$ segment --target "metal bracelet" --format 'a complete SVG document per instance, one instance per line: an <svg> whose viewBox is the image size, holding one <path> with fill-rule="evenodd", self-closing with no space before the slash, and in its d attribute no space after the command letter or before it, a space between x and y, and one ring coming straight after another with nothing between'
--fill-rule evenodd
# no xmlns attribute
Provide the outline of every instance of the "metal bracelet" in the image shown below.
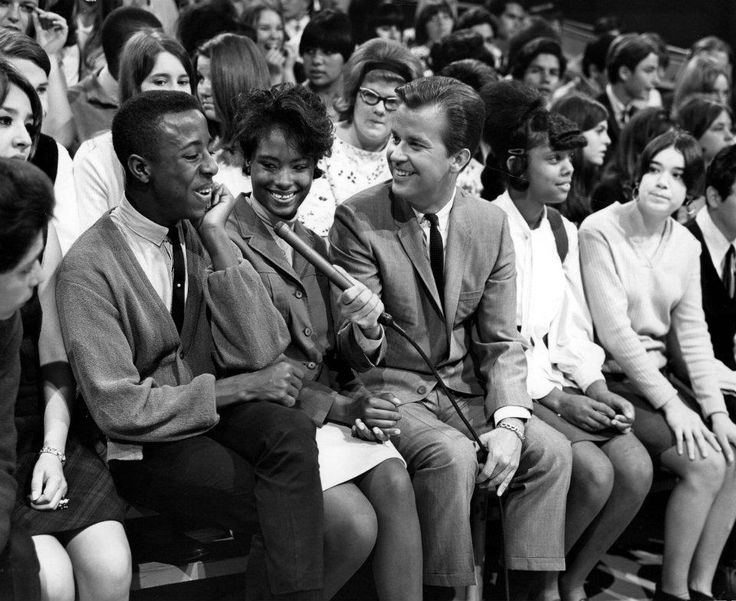
<svg viewBox="0 0 736 601"><path fill-rule="evenodd" d="M503 428L508 430L514 433L519 439L523 444L526 438L524 432L521 427L511 423L504 421L502 421L495 426L498 428Z"/></svg>
<svg viewBox="0 0 736 601"><path fill-rule="evenodd" d="M39 455L46 453L51 454L57 457L60 461L63 467L66 462L66 458L65 454L61 451L55 448L48 446L43 446L39 452Z"/></svg>

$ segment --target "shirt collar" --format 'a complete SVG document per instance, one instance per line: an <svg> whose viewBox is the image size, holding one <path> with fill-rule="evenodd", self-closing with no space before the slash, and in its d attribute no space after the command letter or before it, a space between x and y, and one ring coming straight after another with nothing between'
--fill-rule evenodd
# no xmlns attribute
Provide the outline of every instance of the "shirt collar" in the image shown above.
<svg viewBox="0 0 736 601"><path fill-rule="evenodd" d="M251 194L246 197L249 205L271 233L275 235L273 230L276 223L280 221L286 224L293 231L297 219L296 215L290 219L286 219L273 214L254 198Z"/></svg>
<svg viewBox="0 0 736 601"><path fill-rule="evenodd" d="M144 216L135 209L125 195L120 205L115 210L120 223L137 235L143 238L159 248L168 236L168 228L154 222ZM180 223L176 226L180 229Z"/></svg>
<svg viewBox="0 0 736 601"><path fill-rule="evenodd" d="M507 215L509 219L509 223L510 227L517 228L527 237L531 235L533 231L511 198L507 189L503 194L496 198L493 202L499 206ZM543 206L543 214L538 227L535 229L538 231L546 227L545 224L548 223L547 214L547 207Z"/></svg>
<svg viewBox="0 0 736 601"><path fill-rule="evenodd" d="M105 88L100 78L105 70L107 69L104 67L97 72L89 75L85 84L85 90L88 99L98 103L99 104L117 108L119 104L117 97L112 96Z"/></svg>
<svg viewBox="0 0 736 601"><path fill-rule="evenodd" d="M707 207L700 210L695 217L695 221L700 228L708 251L715 265L722 265L726 254L732 242L727 239L713 221Z"/></svg>
<svg viewBox="0 0 736 601"><path fill-rule="evenodd" d="M441 231L446 231L450 213L456 196L457 188L454 188L449 202L441 209L436 214L438 218L439 226L438 226ZM421 226L423 222L425 213L418 211L412 207L414 213Z"/></svg>
<svg viewBox="0 0 736 601"><path fill-rule="evenodd" d="M627 107L616 95L613 90L612 86L610 83L606 85L606 93L617 123L621 123L621 119Z"/></svg>

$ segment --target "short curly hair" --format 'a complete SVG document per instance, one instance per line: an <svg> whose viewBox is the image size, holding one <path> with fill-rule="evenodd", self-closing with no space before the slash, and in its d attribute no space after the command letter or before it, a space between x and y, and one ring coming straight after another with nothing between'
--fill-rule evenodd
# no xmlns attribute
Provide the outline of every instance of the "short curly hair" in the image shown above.
<svg viewBox="0 0 736 601"><path fill-rule="evenodd" d="M256 151L260 142L270 132L275 129L281 130L288 141L297 149L316 163L325 156L330 156L333 140L333 126L325 106L317 95L302 86L293 84L280 84L268 90L252 90L239 98L239 106L236 138L247 164Z"/></svg>

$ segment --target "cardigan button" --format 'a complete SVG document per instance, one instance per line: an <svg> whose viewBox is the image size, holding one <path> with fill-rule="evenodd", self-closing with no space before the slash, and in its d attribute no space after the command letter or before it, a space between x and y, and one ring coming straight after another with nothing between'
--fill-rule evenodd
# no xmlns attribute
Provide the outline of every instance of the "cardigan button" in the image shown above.
<svg viewBox="0 0 736 601"><path fill-rule="evenodd" d="M424 386L419 386L416 391L419 394L423 395L427 392L427 388Z"/></svg>
<svg viewBox="0 0 736 601"><path fill-rule="evenodd" d="M316 369L317 365L316 362L310 361L306 363L306 367L311 370L312 370Z"/></svg>
<svg viewBox="0 0 736 601"><path fill-rule="evenodd" d="M297 299L301 299L304 296L302 291L300 290L296 290L294 294L294 295Z"/></svg>
<svg viewBox="0 0 736 601"><path fill-rule="evenodd" d="M306 336L309 337L312 335L312 329L308 327L305 327L303 331Z"/></svg>

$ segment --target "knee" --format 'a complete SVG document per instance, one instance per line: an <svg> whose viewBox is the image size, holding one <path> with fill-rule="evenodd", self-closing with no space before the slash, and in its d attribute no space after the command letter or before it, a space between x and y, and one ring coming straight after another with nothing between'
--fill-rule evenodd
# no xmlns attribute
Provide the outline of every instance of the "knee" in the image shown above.
<svg viewBox="0 0 736 601"><path fill-rule="evenodd" d="M573 445L573 458L572 475L570 489L587 497L606 499L610 496L614 482L614 469L609 459L594 446L589 454L577 449Z"/></svg>
<svg viewBox="0 0 736 601"><path fill-rule="evenodd" d="M694 461L689 461L685 462L684 473L682 476L685 481L703 491L707 491L715 495L720 490L723 485L726 474L727 465L722 455L712 452L705 458L699 457Z"/></svg>
<svg viewBox="0 0 736 601"><path fill-rule="evenodd" d="M39 576L43 599L48 599L52 601L74 601L75 597L75 587L73 571L70 562L53 562L43 561L40 565L40 571Z"/></svg>
<svg viewBox="0 0 736 601"><path fill-rule="evenodd" d="M346 556L359 557L365 558L369 555L374 546L377 539L378 527L376 514L367 502L350 511L340 512L338 516L325 514L325 540L328 554L330 547L344 549L350 549L350 553L344 552Z"/></svg>
<svg viewBox="0 0 736 601"><path fill-rule="evenodd" d="M402 463L397 459L390 459L385 461L380 465L381 473L381 495L393 501L407 499L414 503L414 492L411 480L409 475Z"/></svg>
<svg viewBox="0 0 736 601"><path fill-rule="evenodd" d="M653 467L651 459L643 446L640 443L637 447L629 446L630 451L622 458L617 458L613 460L613 465L615 473L615 486L628 490L631 494L642 498L647 494L651 487L653 476Z"/></svg>
<svg viewBox="0 0 736 601"><path fill-rule="evenodd" d="M98 593L94 598L100 601L117 601L122 599L126 599L130 588L132 568L130 553L129 551L112 554L102 559L97 567L96 582L100 584L97 588Z"/></svg>
<svg viewBox="0 0 736 601"><path fill-rule="evenodd" d="M524 447L522 460L535 470L556 479L560 478L569 480L572 472L573 454L570 443L565 436L538 420L529 421L527 432L527 440Z"/></svg>

